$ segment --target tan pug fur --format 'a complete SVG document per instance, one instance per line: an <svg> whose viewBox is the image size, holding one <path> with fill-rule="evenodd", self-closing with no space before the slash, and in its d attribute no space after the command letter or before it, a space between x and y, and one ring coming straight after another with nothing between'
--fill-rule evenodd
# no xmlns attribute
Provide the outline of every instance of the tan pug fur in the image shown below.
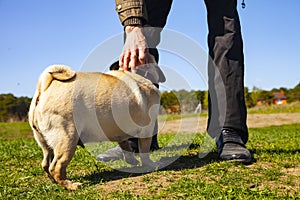
<svg viewBox="0 0 300 200"><path fill-rule="evenodd" d="M47 173L49 177L69 190L75 190L82 183L72 183L66 176L66 169L74 154L78 143L109 141L117 141L123 149L130 149L126 143L127 139L134 136L139 138L139 149L142 165L152 165L149 155L151 140L158 112L160 98L158 89L148 80L136 74L122 71L112 71L106 74L95 72L74 72L69 67L61 65L52 65L45 70L41 75L38 82L36 91L32 100L29 112L29 122L32 128L36 140L43 152L44 157L42 163L42 167ZM132 153L127 152L124 156L126 161L134 165L138 164Z"/></svg>

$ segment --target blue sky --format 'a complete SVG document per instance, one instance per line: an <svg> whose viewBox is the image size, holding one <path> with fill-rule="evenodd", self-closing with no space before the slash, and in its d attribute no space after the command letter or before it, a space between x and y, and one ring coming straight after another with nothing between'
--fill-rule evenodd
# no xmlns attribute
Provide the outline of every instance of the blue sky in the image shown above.
<svg viewBox="0 0 300 200"><path fill-rule="evenodd" d="M48 66L52 64L66 64L77 70L81 70L83 65L96 47L122 32L122 27L116 14L113 0L51 0L46 1L36 0L0 0L0 93L12 93L18 96L25 96L32 97L39 74ZM245 76L245 85L251 89L254 86L264 89L269 89L283 87L292 88L300 82L300 67L298 61L300 54L300 39L299 35L300 29L300 0L283 1L277 0L267 0L263 1L255 0L246 0L246 9L242 9L239 2L239 10L242 26L242 30L244 41L245 63L246 67ZM206 12L203 0L174 0L171 12L166 26L167 30L173 30L189 38L207 51L207 35ZM162 51L161 56L161 64L173 69L177 74L185 74L183 79L188 80L191 89L205 89L205 81L197 79L187 68L189 64ZM180 82L172 71L165 70L168 79L174 79L166 84L167 89L180 89ZM99 56L99 63L107 58L108 56L104 50ZM107 61L103 67L99 67L99 71L108 66ZM119 57L117 53L111 60Z"/></svg>

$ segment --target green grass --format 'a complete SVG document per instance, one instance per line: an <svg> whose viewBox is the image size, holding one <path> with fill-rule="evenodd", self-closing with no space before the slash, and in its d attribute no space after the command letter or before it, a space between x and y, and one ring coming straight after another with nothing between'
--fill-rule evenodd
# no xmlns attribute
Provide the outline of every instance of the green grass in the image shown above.
<svg viewBox="0 0 300 200"><path fill-rule="evenodd" d="M183 153L181 157L173 163L165 168L155 172L140 174L126 173L107 166L105 164L96 162L95 158L86 150L78 147L75 155L68 168L68 177L73 181L84 182L83 186L78 191L67 191L59 185L52 183L43 171L41 167L42 153L33 138L29 137L30 129L26 123L19 123L7 124L1 123L0 131L0 199L300 199L300 193L300 124L277 126L255 129L250 129L250 139L247 147L254 153L256 162L251 165L245 165L234 163L218 161L215 149L201 160L197 155L202 146L203 134L196 134L191 146L185 151L184 145L192 141L187 135L163 134L159 136L160 145L171 148L166 148L166 154L173 152L172 156ZM162 156L153 154L154 158ZM92 146L96 152L97 146Z"/></svg>
<svg viewBox="0 0 300 200"><path fill-rule="evenodd" d="M159 115L158 117L158 121L162 122L163 121L168 121L181 119L186 118L201 117L199 116L204 117L208 116L207 111L203 111L202 113L198 114L193 113L187 114L171 114Z"/></svg>
<svg viewBox="0 0 300 200"><path fill-rule="evenodd" d="M31 128L30 128L29 124L24 122L10 123L4 123L0 122L0 137L5 138L12 138L29 137L33 137Z"/></svg>

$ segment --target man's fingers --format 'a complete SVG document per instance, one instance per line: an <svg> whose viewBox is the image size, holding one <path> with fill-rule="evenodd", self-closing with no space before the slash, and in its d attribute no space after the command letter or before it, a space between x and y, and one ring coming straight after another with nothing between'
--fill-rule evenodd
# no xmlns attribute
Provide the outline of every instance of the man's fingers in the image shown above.
<svg viewBox="0 0 300 200"><path fill-rule="evenodd" d="M136 69L139 65L143 65L148 63L147 54L148 53L147 49L145 50L141 49L137 49L135 50L123 52L120 56L119 60L119 64L120 68L126 71L130 70L131 68L134 72Z"/></svg>
<svg viewBox="0 0 300 200"><path fill-rule="evenodd" d="M126 72L127 71L129 70L129 66L130 58L131 54L130 51L126 51L124 55L123 62L123 68Z"/></svg>
<svg viewBox="0 0 300 200"><path fill-rule="evenodd" d="M136 71L137 63L137 57L140 56L136 50L133 50L131 53L130 59L129 66L133 72Z"/></svg>
<svg viewBox="0 0 300 200"><path fill-rule="evenodd" d="M130 27L132 26L126 26L125 30L126 32L126 39L125 44L124 44L122 53L119 58L120 67L124 70L129 70L130 67L132 71L135 71L138 65L143 65L147 63L147 51L148 53L147 46L145 36L143 35L142 28L138 26Z"/></svg>
<svg viewBox="0 0 300 200"><path fill-rule="evenodd" d="M122 53L119 58L119 67L124 70L124 54Z"/></svg>
<svg viewBox="0 0 300 200"><path fill-rule="evenodd" d="M146 63L146 57L147 49L145 48L141 48L141 50L140 48L138 53L139 55L138 60L141 65L147 64Z"/></svg>

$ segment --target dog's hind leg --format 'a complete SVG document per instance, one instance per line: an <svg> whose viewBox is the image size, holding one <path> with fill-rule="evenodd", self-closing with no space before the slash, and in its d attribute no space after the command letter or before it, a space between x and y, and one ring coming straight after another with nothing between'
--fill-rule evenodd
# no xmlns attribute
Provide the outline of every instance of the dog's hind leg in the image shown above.
<svg viewBox="0 0 300 200"><path fill-rule="evenodd" d="M49 178L53 181L55 181L53 177L51 175L49 171L49 168L52 161L54 157L53 151L50 147L46 146L48 147L42 148L42 149L44 157L42 163L42 167L47 174Z"/></svg>
<svg viewBox="0 0 300 200"><path fill-rule="evenodd" d="M34 137L38 144L41 148L43 153L43 157L42 166L43 170L46 172L50 179L52 179L54 182L54 179L49 172L49 168L50 164L52 161L54 156L53 151L54 150L50 148L52 147L49 147L45 139L42 134L34 130L33 133L34 133Z"/></svg>
<svg viewBox="0 0 300 200"><path fill-rule="evenodd" d="M67 178L66 174L66 170L67 166L71 160L75 152L78 141L78 138L72 138L72 136L68 135L68 137L56 137L53 141L52 139L53 144L55 144L53 147L54 157L51 163L49 168L49 172L56 182L60 184L64 187L69 190L75 190L82 184L80 183L73 183L69 180ZM59 135L65 134L67 134L60 131Z"/></svg>

